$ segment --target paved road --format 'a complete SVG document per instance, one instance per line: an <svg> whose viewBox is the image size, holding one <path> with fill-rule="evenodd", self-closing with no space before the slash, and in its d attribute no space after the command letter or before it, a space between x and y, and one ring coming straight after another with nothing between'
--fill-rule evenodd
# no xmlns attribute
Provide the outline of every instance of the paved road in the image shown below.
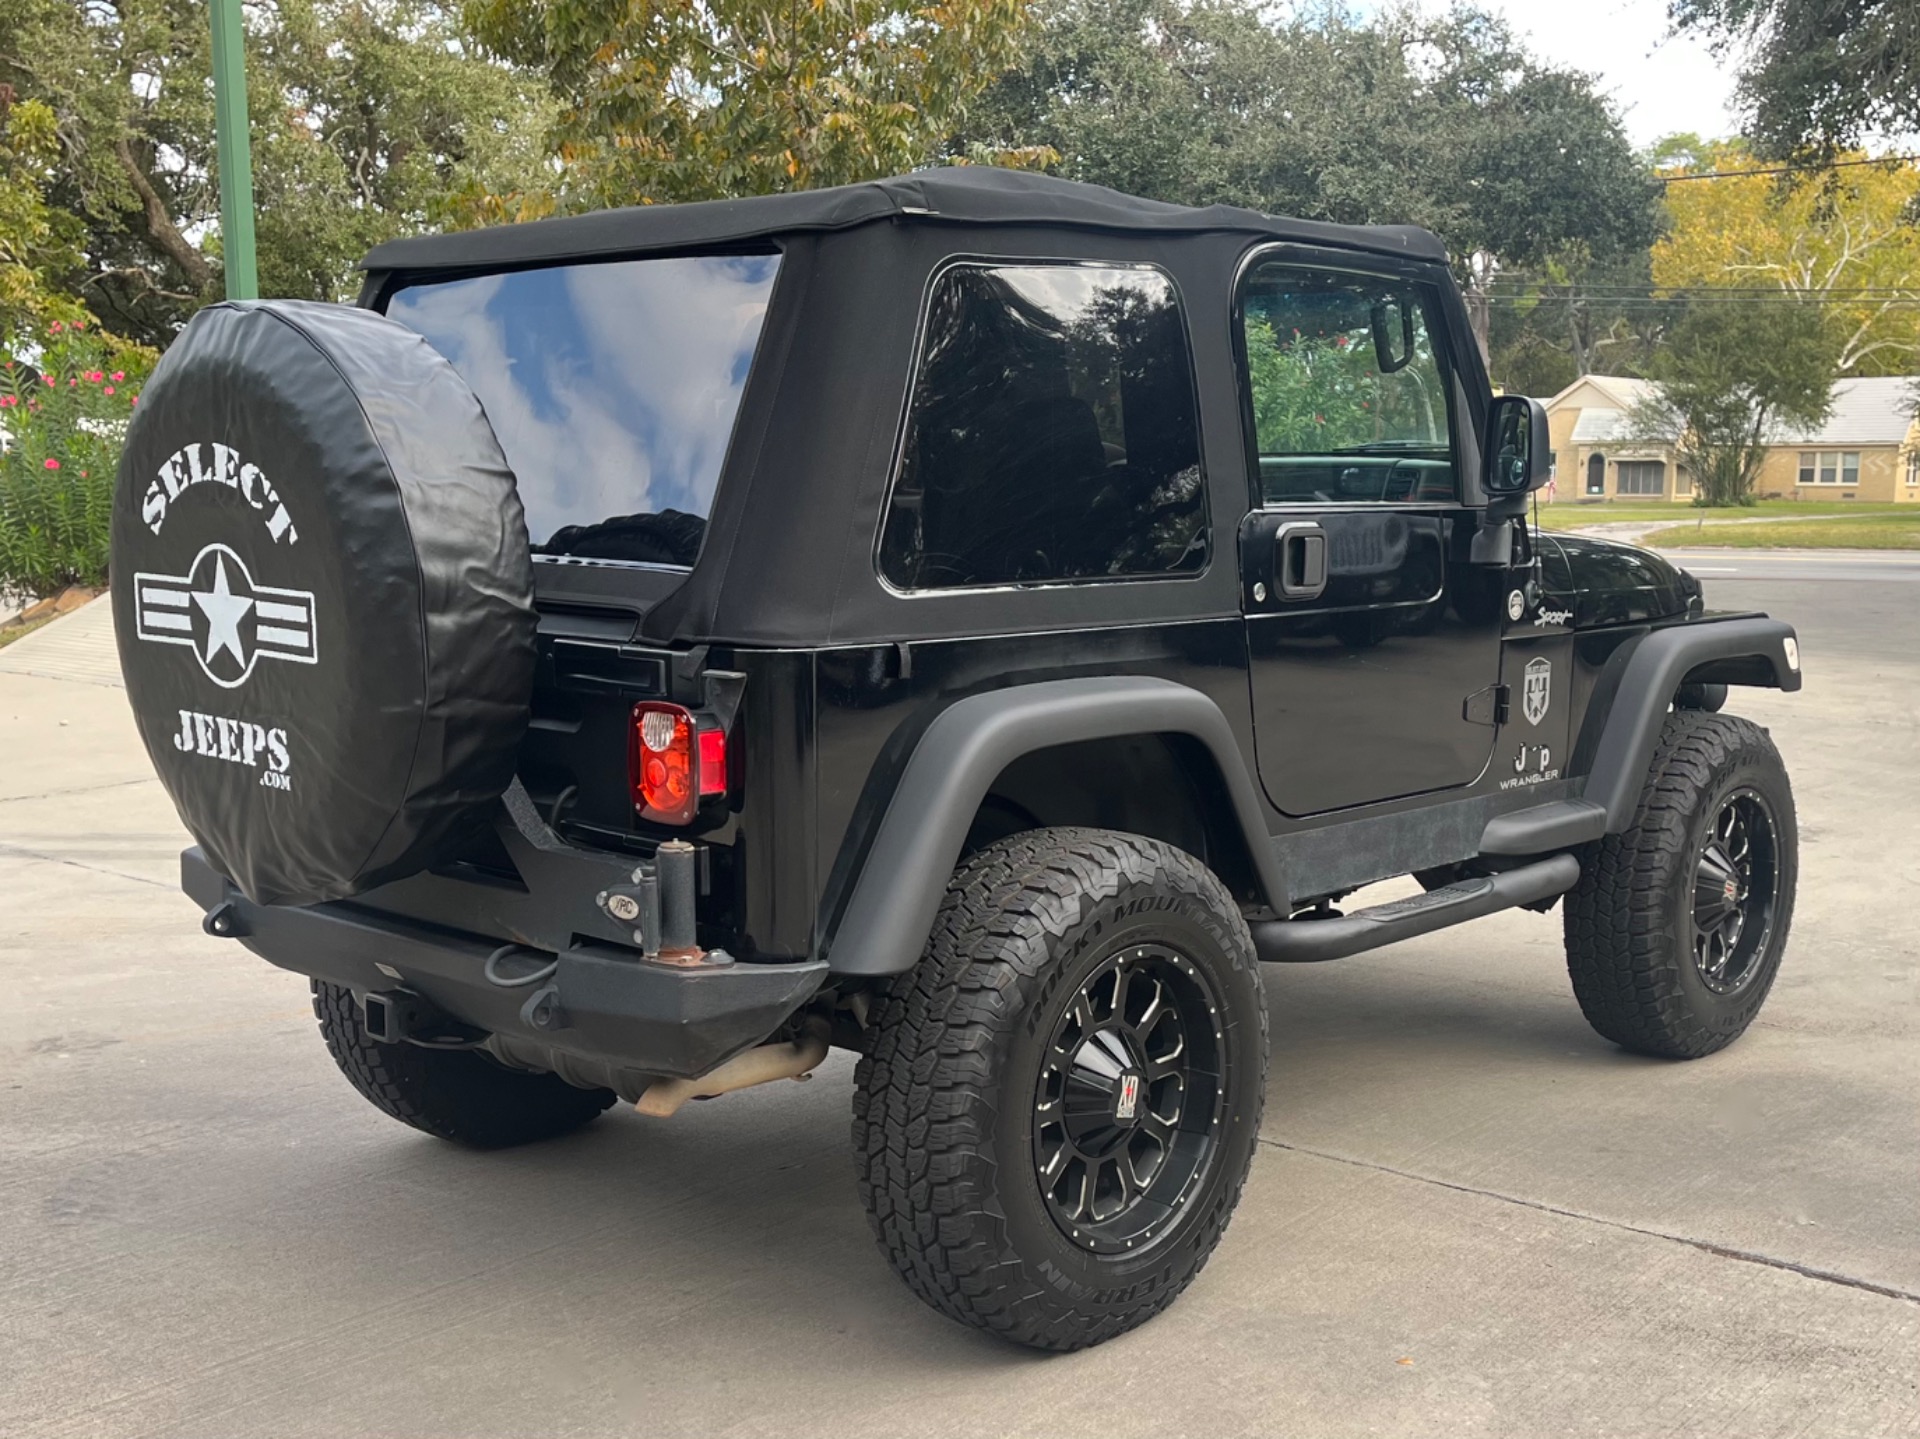
<svg viewBox="0 0 1920 1439"><path fill-rule="evenodd" d="M1705 547L1689 549L1666 549L1659 552L1707 580L1718 577L1771 581L1818 581L1891 585L1920 583L1920 552L1894 551L1749 550Z"/></svg>
<svg viewBox="0 0 1920 1439"><path fill-rule="evenodd" d="M1785 971L1760 1023L1734 1050L1690 1066L1631 1059L1595 1039L1568 996L1554 917L1514 914L1346 963L1269 972L1275 1051L1264 1141L1240 1213L1213 1263L1170 1315L1108 1347L1058 1359L1017 1352L935 1317L895 1282L865 1231L846 1156L850 1064L837 1057L819 1079L702 1104L663 1124L616 1112L579 1137L510 1155L468 1155L395 1126L348 1091L314 1036L303 983L204 935L172 883L178 828L141 755L117 690L0 672L0 994L0 1435L27 1436L670 1435L1196 1435L1920 1435L1920 971L1913 929L1920 788L1920 620L1908 585L1878 580L1828 586L1708 575L1715 605L1776 610L1801 624L1810 686L1801 696L1743 695L1740 707L1771 726L1794 771L1803 818L1803 892Z"/></svg>

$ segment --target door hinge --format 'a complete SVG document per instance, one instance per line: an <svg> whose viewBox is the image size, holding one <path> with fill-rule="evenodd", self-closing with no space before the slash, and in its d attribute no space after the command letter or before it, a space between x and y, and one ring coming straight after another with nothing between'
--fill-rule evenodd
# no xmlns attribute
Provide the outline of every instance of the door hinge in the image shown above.
<svg viewBox="0 0 1920 1439"><path fill-rule="evenodd" d="M1463 706L1463 720L1468 723L1493 726L1503 725L1509 721L1511 714L1511 688L1504 684L1496 684L1476 692L1465 699Z"/></svg>

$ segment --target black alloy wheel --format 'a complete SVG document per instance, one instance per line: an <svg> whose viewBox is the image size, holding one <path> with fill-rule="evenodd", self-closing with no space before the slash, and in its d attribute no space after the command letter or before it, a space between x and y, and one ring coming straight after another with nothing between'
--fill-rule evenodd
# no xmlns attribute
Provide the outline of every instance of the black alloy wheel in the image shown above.
<svg viewBox="0 0 1920 1439"><path fill-rule="evenodd" d="M1223 1106L1219 1004L1204 976L1186 957L1164 945L1125 948L1105 961L1081 984L1043 1054L1034 1107L1034 1163L1048 1212L1068 1239L1095 1253L1119 1253L1151 1242L1165 1227L1212 1160Z"/></svg>
<svg viewBox="0 0 1920 1439"><path fill-rule="evenodd" d="M1733 995L1746 986L1757 972L1756 958L1766 950L1778 889L1777 838L1773 816L1764 798L1752 789L1742 789L1726 797L1694 862L1693 935L1694 961L1702 982L1717 995Z"/></svg>
<svg viewBox="0 0 1920 1439"><path fill-rule="evenodd" d="M1265 1090L1267 1011L1250 933L1233 895L1199 858L1155 839L1107 830L1062 827L1011 833L967 857L954 875L921 961L887 988L856 1075L854 1142L863 1202L888 1259L913 1291L942 1314L1025 1345L1063 1352L1098 1344L1136 1327L1168 1307L1203 1268L1232 1215L1256 1148Z"/></svg>
<svg viewBox="0 0 1920 1439"><path fill-rule="evenodd" d="M1782 761L1766 730L1734 715L1679 709L1667 715L1632 823L1580 852L1581 879L1563 900L1568 969L1576 997L1594 1030L1630 1051L1687 1060L1713 1054L1741 1036L1754 1020L1774 983L1790 931L1797 877L1797 827L1792 790Z"/></svg>

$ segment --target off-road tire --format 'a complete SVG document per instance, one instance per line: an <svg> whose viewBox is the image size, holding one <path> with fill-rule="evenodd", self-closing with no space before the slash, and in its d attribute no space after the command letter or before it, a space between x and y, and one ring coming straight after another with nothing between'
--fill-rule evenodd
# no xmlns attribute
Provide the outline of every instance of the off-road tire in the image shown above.
<svg viewBox="0 0 1920 1439"><path fill-rule="evenodd" d="M316 980L312 982L314 1011L330 1054L355 1089L386 1114L435 1137L479 1149L503 1148L556 1137L580 1128L606 1110L617 1098L611 1090L577 1088L550 1074L513 1070L476 1051L432 1049L412 1044L378 1042L365 1033L359 1004L347 988Z"/></svg>
<svg viewBox="0 0 1920 1439"><path fill-rule="evenodd" d="M1097 1344L1138 1326L1170 1305L1204 1266L1234 1210L1257 1143L1266 1080L1267 1014L1250 934L1229 892L1198 859L1158 841L1109 831L1061 828L1026 832L995 842L966 861L949 886L925 954L886 994L857 1072L853 1132L860 1193L881 1246L910 1289L941 1313L1031 1347L1065 1352ZM1130 946L1152 944L1186 957L1219 1001L1213 1022L1220 1068L1218 1138L1181 1199L1135 1253L1096 1254L1072 1242L1050 1212L1034 1157L1036 1085L1057 1030L1084 985Z"/></svg>
<svg viewBox="0 0 1920 1439"><path fill-rule="evenodd" d="M1791 787L1782 761L1765 729L1735 716L1680 710L1667 717L1631 827L1604 839L1582 856L1582 878L1566 898L1563 911L1566 952L1573 990L1592 1028L1613 1042L1638 1053L1671 1058L1698 1058L1725 1048L1742 1034L1757 1015L1774 981L1789 931L1797 872L1797 832ZM1752 962L1751 977L1734 993L1720 994L1709 987L1694 960L1694 867L1711 825L1729 797L1743 791L1756 793L1770 810L1777 842L1777 892L1765 942Z"/></svg>

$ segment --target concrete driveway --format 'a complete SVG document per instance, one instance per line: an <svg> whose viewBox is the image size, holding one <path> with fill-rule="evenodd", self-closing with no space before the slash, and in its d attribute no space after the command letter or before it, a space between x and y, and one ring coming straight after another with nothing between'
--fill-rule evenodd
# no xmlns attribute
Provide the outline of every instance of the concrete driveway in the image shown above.
<svg viewBox="0 0 1920 1439"><path fill-rule="evenodd" d="M937 1318L899 1286L868 1236L846 1157L851 1061L837 1056L819 1077L699 1105L664 1123L618 1111L573 1139L501 1155L467 1154L394 1125L347 1088L313 1032L305 983L206 936L172 882L182 835L138 748L121 692L62 658L58 625L0 655L0 1310L0 1435L24 1436L909 1435L1813 1435L1920 1435L1920 875L1920 576L1803 580L1776 568L1757 579L1707 577L1716 604L1774 610L1801 625L1809 683L1803 695L1742 694L1736 707L1772 727L1796 779L1804 843L1801 899L1785 969L1765 1014L1739 1046L1695 1065L1633 1059L1594 1037L1567 992L1556 916L1513 914L1342 965L1268 971L1275 1051L1264 1142L1239 1213L1211 1266L1170 1314L1101 1350L1055 1359L1014 1350Z"/></svg>

